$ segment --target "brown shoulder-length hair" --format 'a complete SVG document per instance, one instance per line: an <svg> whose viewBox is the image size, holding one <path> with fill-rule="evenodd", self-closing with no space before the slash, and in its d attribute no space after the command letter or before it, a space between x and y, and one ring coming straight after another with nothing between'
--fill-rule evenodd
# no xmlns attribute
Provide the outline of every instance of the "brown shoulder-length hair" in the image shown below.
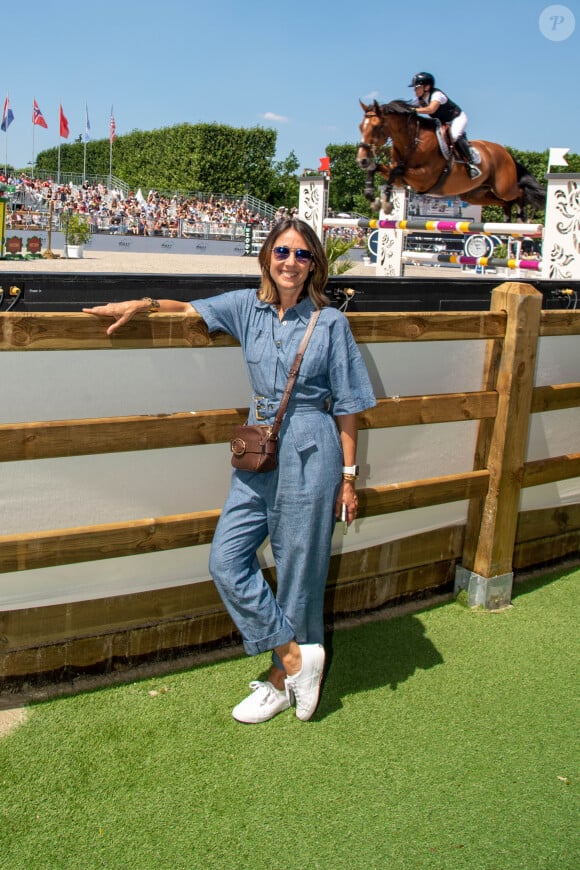
<svg viewBox="0 0 580 870"><path fill-rule="evenodd" d="M259 253L258 259L262 272L262 279L258 291L258 297L262 302L275 303L279 302L278 292L269 270L272 251L280 235L291 228L303 236L308 249L313 255L314 269L308 273L303 292L308 294L316 309L330 304L325 292L328 276L328 261L323 247L318 237L312 228L302 220L295 218L288 218L282 220L275 225L268 235Z"/></svg>

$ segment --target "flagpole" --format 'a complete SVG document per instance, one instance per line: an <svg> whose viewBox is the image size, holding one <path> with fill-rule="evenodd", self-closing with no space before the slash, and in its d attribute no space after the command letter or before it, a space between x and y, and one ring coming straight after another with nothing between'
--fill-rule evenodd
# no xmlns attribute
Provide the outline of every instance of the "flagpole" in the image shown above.
<svg viewBox="0 0 580 870"><path fill-rule="evenodd" d="M85 100L85 127L83 139L84 144L83 151L83 183L86 179L86 155L87 151L88 131L89 126L88 113L88 106Z"/></svg>
<svg viewBox="0 0 580 870"><path fill-rule="evenodd" d="M60 141L60 137L59 135L58 150L58 158L57 179L57 184L60 185L60 151L61 145Z"/></svg>
<svg viewBox="0 0 580 870"><path fill-rule="evenodd" d="M114 118L114 108L112 104L111 109L109 128L110 150L109 169L109 190L112 186L112 165L113 143L115 136L116 126Z"/></svg>
<svg viewBox="0 0 580 870"><path fill-rule="evenodd" d="M33 116L32 127L32 166L31 173L32 179L34 179L35 153L35 127L34 118Z"/></svg>

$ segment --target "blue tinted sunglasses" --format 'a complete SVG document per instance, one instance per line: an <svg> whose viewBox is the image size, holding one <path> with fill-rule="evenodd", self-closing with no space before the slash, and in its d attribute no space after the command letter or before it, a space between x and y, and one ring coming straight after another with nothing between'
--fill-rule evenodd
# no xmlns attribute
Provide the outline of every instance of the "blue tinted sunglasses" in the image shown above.
<svg viewBox="0 0 580 870"><path fill-rule="evenodd" d="M306 249L295 249L285 246L275 246L272 252L275 259L281 261L285 260L289 257L291 252L293 252L296 261L303 264L307 263L313 259L313 255L312 252Z"/></svg>

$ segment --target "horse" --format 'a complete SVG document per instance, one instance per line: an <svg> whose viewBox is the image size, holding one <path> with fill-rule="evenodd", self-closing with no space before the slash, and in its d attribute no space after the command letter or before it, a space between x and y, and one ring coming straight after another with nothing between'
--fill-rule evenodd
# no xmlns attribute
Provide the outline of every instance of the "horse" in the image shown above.
<svg viewBox="0 0 580 870"><path fill-rule="evenodd" d="M393 187L408 186L418 193L444 197L459 196L466 202L477 205L497 205L503 208L506 221L510 222L512 207L516 205L518 220L525 221L527 209L535 210L545 205L546 192L533 175L500 144L477 139L470 144L479 152L481 176L471 179L466 162L454 157L452 149L437 133L437 121L418 113L407 101L397 100L381 105L375 100L370 106L360 101L365 116L360 124L361 140L358 146L357 162L361 169L367 170L365 194L377 212L381 204L385 213L390 213L393 207L389 200ZM387 181L381 191L381 201L375 199L374 177L377 170ZM384 147L389 139L392 143L390 163L381 163Z"/></svg>

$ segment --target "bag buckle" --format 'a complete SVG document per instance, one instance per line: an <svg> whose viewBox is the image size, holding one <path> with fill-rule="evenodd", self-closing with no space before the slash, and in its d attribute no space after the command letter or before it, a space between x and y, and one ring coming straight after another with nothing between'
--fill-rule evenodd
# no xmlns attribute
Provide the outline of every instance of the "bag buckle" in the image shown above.
<svg viewBox="0 0 580 870"><path fill-rule="evenodd" d="M243 439L239 438L233 438L230 445L232 453L237 456L242 456L246 451L246 443Z"/></svg>

